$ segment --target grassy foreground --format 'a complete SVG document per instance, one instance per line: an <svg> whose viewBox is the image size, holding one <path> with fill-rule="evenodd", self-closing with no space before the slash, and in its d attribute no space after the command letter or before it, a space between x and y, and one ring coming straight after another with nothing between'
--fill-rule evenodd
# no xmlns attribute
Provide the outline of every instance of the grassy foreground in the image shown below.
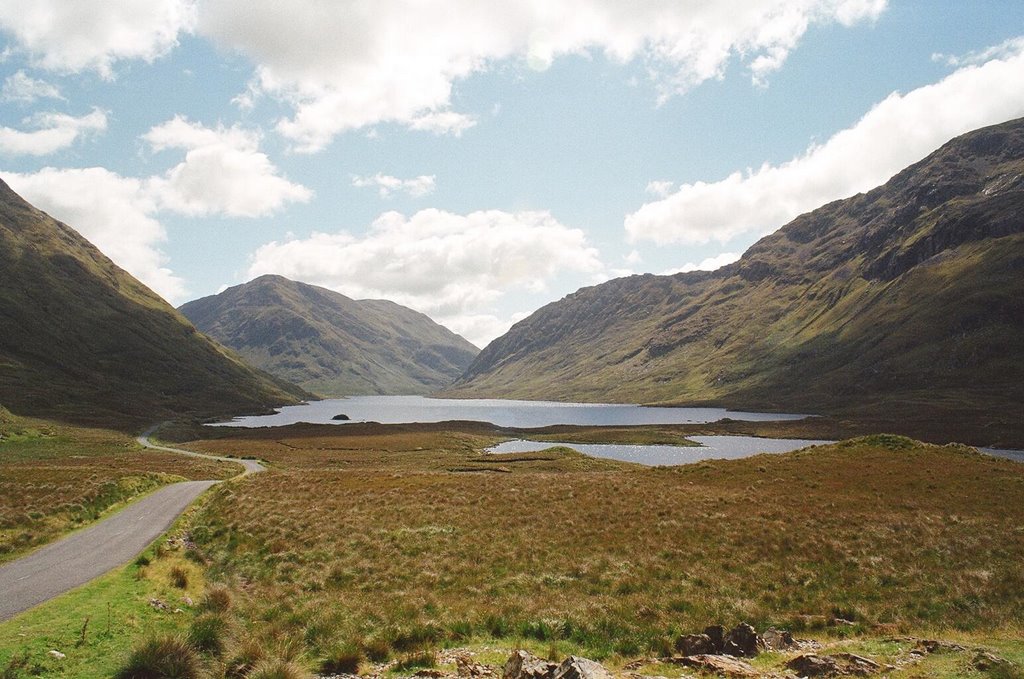
<svg viewBox="0 0 1024 679"><path fill-rule="evenodd" d="M452 648L469 649L476 661L500 666L512 648L523 647L555 659L574 653L600 660L621 675L631 660L671 655L676 637L714 623L785 627L833 652L850 651L896 666L892 677L1013 677L1024 663L1024 501L1024 466L961 447L928 445L893 436L875 436L779 455L658 469L587 457L565 448L525 454L489 455L480 452L503 435L489 426L450 423L426 426L314 426L225 432L184 446L205 452L264 458L271 470L215 488L180 523L169 546L152 547L140 562L0 625L0 677L106 677L146 659L129 655L149 639L180 649L198 677L299 677L343 671L407 676L428 665L455 673ZM970 652L931 655L906 663L915 642L909 636L944 638L971 648L985 647L1018 664L1007 673L974 670ZM634 671L669 677L692 676L678 666L650 662ZM678 436L678 432L610 431L613 439L640 440ZM754 661L760 671L779 673L787 657L768 653ZM587 430L578 437L598 441L601 432Z"/></svg>
<svg viewBox="0 0 1024 679"><path fill-rule="evenodd" d="M539 644L554 654L574 652L611 661L670 652L675 636L715 623L784 627L806 635L872 636L920 633L1018 637L1024 616L1024 501L1024 467L958 446L934 446L892 436L873 436L794 453L666 468L649 468L584 457L565 449L506 456L481 456L479 449L494 439L481 429L382 427L376 431L307 425L191 443L192 447L222 454L242 449L269 461L273 470L230 490L217 491L192 528L198 554L212 579L229 584L235 600L231 623L241 637L281 649L313 668L339 652L374 658L403 658L423 650L470 643ZM830 626L836 617L854 624Z"/></svg>

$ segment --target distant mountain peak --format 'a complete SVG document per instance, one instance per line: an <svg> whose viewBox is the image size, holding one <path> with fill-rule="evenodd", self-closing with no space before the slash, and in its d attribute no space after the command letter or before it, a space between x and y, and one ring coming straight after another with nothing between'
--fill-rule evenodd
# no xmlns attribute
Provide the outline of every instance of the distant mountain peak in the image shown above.
<svg viewBox="0 0 1024 679"><path fill-rule="evenodd" d="M386 300L355 300L328 289L273 275L265 275L215 295L184 304L180 310L204 332L237 351L255 365L322 395L391 394L424 394L445 387L460 375L479 351L472 344L418 312Z"/></svg>

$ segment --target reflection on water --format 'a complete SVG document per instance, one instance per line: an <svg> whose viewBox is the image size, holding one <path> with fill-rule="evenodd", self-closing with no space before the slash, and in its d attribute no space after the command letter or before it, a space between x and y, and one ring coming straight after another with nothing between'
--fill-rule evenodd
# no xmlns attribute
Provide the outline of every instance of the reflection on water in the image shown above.
<svg viewBox="0 0 1024 679"><path fill-rule="evenodd" d="M720 408L682 408L646 407L629 404L593 404L485 399L437 399L418 396L360 396L341 399L330 399L294 406L285 406L273 415L243 417L217 425L248 427L279 426L301 422L343 424L347 423L331 419L342 413L350 418L347 422L376 422L385 424L438 422L456 420L481 421L504 427L529 428L559 425L619 426L634 425L683 424L714 422L724 418L748 421L774 421L803 419L807 415L731 411Z"/></svg>
<svg viewBox="0 0 1024 679"><path fill-rule="evenodd" d="M688 436L690 440L702 444L698 446L600 444L565 443L524 440L507 441L487 450L492 453L536 452L555 446L565 446L590 456L642 464L651 466L688 464L710 459L739 459L763 453L784 453L815 445L833 443L826 440L772 439L744 436L722 435ZM977 448L980 452L1024 463L1024 451L986 448Z"/></svg>
<svg viewBox="0 0 1024 679"><path fill-rule="evenodd" d="M560 445L566 446L590 456L649 465L681 465L712 459L738 459L762 453L783 453L814 445L827 444L831 441L792 439L769 439L756 437L724 436L691 436L687 438L702 445L695 446L599 444L559 443L524 440L507 441L487 450L494 453L533 452Z"/></svg>

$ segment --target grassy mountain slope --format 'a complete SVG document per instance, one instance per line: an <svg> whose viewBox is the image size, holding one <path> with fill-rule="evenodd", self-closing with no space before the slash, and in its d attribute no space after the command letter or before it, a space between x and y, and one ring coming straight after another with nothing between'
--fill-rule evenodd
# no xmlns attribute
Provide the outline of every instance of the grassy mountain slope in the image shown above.
<svg viewBox="0 0 1024 679"><path fill-rule="evenodd" d="M583 289L534 313L483 350L450 395L654 402L714 402L732 406L798 410L874 419L891 428L930 438L965 438L977 443L1024 443L1024 118L973 132L956 139L878 188L809 212L752 246L738 262L711 273L634 276Z"/></svg>
<svg viewBox="0 0 1024 679"><path fill-rule="evenodd" d="M273 405L296 401L303 391L256 371L200 333L162 299L117 266L75 231L28 204L0 181L0 403L15 413L77 422L131 427L171 416L207 416L262 411Z"/></svg>
<svg viewBox="0 0 1024 679"><path fill-rule="evenodd" d="M183 305L180 310L202 331L235 350L255 366L323 395L387 394L423 394L448 385L463 372L479 351L472 344L417 312L386 300L354 300L328 289L288 280L279 276L262 276L253 281Z"/></svg>

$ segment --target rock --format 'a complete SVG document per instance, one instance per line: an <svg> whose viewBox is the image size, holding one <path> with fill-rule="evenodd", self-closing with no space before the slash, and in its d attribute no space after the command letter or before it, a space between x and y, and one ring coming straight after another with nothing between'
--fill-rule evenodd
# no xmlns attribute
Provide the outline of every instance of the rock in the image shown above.
<svg viewBox="0 0 1024 679"><path fill-rule="evenodd" d="M792 670L802 677L811 677L831 675L835 673L836 667L834 663L815 654L804 654L794 658L787 662L786 667Z"/></svg>
<svg viewBox="0 0 1024 679"><path fill-rule="evenodd" d="M972 662L973 666L979 671L983 672L987 672L998 669L1009 670L1014 664L1001 657L989 652L979 650Z"/></svg>
<svg viewBox="0 0 1024 679"><path fill-rule="evenodd" d="M490 666L474 662L472 656L468 654L458 654L455 658L457 673L460 677L476 678L485 677L494 677L494 669Z"/></svg>
<svg viewBox="0 0 1024 679"><path fill-rule="evenodd" d="M924 639L918 639L915 650L919 649L929 654L944 652L962 652L967 650L965 647L958 644L938 640Z"/></svg>
<svg viewBox="0 0 1024 679"><path fill-rule="evenodd" d="M790 632L786 630L777 630L774 628L769 628L762 636L766 648L770 650L786 650L792 648L796 645L796 641Z"/></svg>
<svg viewBox="0 0 1024 679"><path fill-rule="evenodd" d="M444 671L437 669L428 668L426 669L422 669L416 672L413 676L425 679L439 679L446 676Z"/></svg>
<svg viewBox="0 0 1024 679"><path fill-rule="evenodd" d="M59 651L54 649L49 651L48 654L50 656L57 659L65 659L66 655Z"/></svg>
<svg viewBox="0 0 1024 679"><path fill-rule="evenodd" d="M723 651L725 631L723 626L719 625L705 627L703 634L708 636L711 641L715 654L719 654Z"/></svg>
<svg viewBox="0 0 1024 679"><path fill-rule="evenodd" d="M683 656L714 654L721 649L716 649L710 637L706 634L690 634L680 636L676 641L675 646L676 650Z"/></svg>
<svg viewBox="0 0 1024 679"><path fill-rule="evenodd" d="M798 656L787 663L786 667L803 677L832 676L846 676L850 675L865 676L878 672L881 668L879 664L869 659L850 653L839 653L834 655L820 656L813 654L806 654Z"/></svg>
<svg viewBox="0 0 1024 679"><path fill-rule="evenodd" d="M722 654L740 657L756 657L765 647L764 642L753 627L746 623L742 623L734 628L726 635L722 649Z"/></svg>
<svg viewBox="0 0 1024 679"><path fill-rule="evenodd" d="M612 675L603 666L598 663L588 659L576 656L570 656L563 661L557 668L552 679L612 679Z"/></svg>
<svg viewBox="0 0 1024 679"><path fill-rule="evenodd" d="M760 675L755 668L743 661L728 655L705 654L683 657L680 664L702 671L728 677L756 677Z"/></svg>
<svg viewBox="0 0 1024 679"><path fill-rule="evenodd" d="M858 625L856 622L840 617L834 617L829 620L828 625L831 626L843 626L850 627Z"/></svg>
<svg viewBox="0 0 1024 679"><path fill-rule="evenodd" d="M557 664L543 660L523 650L516 650L505 663L502 675L503 679L551 679L558 668Z"/></svg>
<svg viewBox="0 0 1024 679"><path fill-rule="evenodd" d="M338 414L330 418L334 421L349 421L350 417L348 415L341 413L343 414Z"/></svg>

